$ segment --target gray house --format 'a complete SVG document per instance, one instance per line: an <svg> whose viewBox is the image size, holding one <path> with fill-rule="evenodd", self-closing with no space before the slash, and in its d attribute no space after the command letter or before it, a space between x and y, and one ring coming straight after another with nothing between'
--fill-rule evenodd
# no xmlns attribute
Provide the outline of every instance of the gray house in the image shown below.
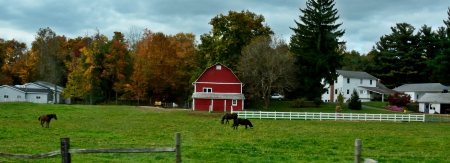
<svg viewBox="0 0 450 163"><path fill-rule="evenodd" d="M56 95L57 98L57 103L63 103L64 100L62 99L60 94L62 90L62 87L57 86L56 92L53 84L45 82L39 81L32 83L28 83L24 85L4 85L0 86L0 102L4 102L23 101L38 103L53 103Z"/></svg>
<svg viewBox="0 0 450 163"><path fill-rule="evenodd" d="M400 86L393 89L394 90L398 92L403 92L411 96L411 101L418 101L418 99L419 99L427 93L440 93L444 90L449 90L450 88L449 86L446 86L439 83L419 83L415 84L405 84Z"/></svg>
<svg viewBox="0 0 450 163"><path fill-rule="evenodd" d="M450 112L450 93L426 93L418 100L419 104L419 111L424 113L433 114L449 114Z"/></svg>

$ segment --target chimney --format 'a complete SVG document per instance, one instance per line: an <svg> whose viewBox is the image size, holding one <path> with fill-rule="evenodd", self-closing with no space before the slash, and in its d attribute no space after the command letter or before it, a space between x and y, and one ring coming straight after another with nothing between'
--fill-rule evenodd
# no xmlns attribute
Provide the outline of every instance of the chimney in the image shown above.
<svg viewBox="0 0 450 163"><path fill-rule="evenodd" d="M381 83L381 79L377 79L377 82L380 83Z"/></svg>

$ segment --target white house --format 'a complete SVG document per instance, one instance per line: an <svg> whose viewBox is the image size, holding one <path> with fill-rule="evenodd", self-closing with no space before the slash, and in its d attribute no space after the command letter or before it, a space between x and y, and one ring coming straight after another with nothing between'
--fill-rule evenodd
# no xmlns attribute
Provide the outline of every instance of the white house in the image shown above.
<svg viewBox="0 0 450 163"><path fill-rule="evenodd" d="M53 85L46 82L38 81L33 83L27 83L23 85L4 85L0 86L0 102L4 102L23 101L38 103L53 103L56 95L57 97L58 103L63 103L64 100L62 99L60 94L62 90L62 87L57 86L56 92Z"/></svg>
<svg viewBox="0 0 450 163"><path fill-rule="evenodd" d="M450 94L448 93L424 93L426 94L422 95L418 101L419 103L419 111L424 113L433 114L449 114L450 112Z"/></svg>
<svg viewBox="0 0 450 163"><path fill-rule="evenodd" d="M403 92L411 96L411 101L416 101L426 94L427 93L440 93L444 90L449 90L450 88L450 86L446 86L439 83L417 83L415 84L405 84L400 86L393 89L394 90L398 92Z"/></svg>
<svg viewBox="0 0 450 163"><path fill-rule="evenodd" d="M355 88L358 93L359 97L362 102L378 99L384 101L384 94L390 94L396 91L389 89L382 84L377 78L365 72L360 71L356 71L336 70L337 74L339 75L335 81L333 85L326 84L325 87L327 90L322 96L322 100L325 102L337 102L338 93L342 93L345 101L349 100Z"/></svg>

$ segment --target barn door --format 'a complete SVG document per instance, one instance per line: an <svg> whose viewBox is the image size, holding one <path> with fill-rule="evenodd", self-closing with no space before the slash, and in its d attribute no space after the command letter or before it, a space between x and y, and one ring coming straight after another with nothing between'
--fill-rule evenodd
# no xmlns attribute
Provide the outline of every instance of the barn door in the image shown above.
<svg viewBox="0 0 450 163"><path fill-rule="evenodd" d="M425 108L424 113L429 113L429 103L425 103Z"/></svg>

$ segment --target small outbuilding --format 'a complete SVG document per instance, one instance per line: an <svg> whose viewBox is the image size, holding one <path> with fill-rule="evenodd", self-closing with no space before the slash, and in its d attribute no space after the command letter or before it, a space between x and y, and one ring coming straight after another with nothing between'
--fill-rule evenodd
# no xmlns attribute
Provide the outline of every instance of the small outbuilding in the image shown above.
<svg viewBox="0 0 450 163"><path fill-rule="evenodd" d="M424 113L431 114L450 114L450 93L426 93L418 100L419 104L419 111Z"/></svg>
<svg viewBox="0 0 450 163"><path fill-rule="evenodd" d="M225 66L220 63L216 63L210 67L205 70L196 81L192 83L194 86L194 92L192 96L193 100L193 110L200 111L217 111L221 112L240 111L244 110L244 103L245 97L242 91L243 84L237 77L232 70Z"/></svg>

